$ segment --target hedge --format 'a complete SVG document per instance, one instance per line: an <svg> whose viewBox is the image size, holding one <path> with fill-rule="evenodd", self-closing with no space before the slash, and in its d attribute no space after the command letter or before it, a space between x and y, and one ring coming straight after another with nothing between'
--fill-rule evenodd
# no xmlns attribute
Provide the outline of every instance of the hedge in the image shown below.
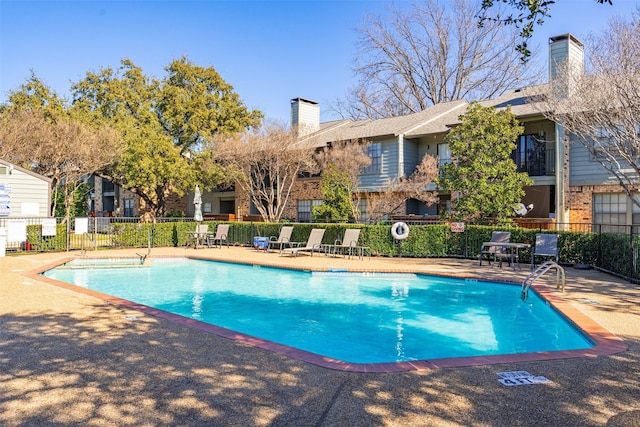
<svg viewBox="0 0 640 427"><path fill-rule="evenodd" d="M347 228L361 228L359 245L370 247L373 255L392 257L455 257L478 259L483 242L490 241L492 231L504 229L499 227L482 225L466 225L464 232L453 232L448 224L411 225L408 237L401 241L395 241L390 233L391 225L325 224L287 223L294 226L291 241L306 242L312 228L325 228L323 243L332 244L343 236ZM562 264L582 264L597 265L606 270L630 277L640 277L640 267L636 264L637 255L632 248L638 248L638 238L624 234L606 233L589 233L566 231L548 231L559 234L559 258ZM96 240L99 247L146 247L150 236L152 247L185 246L190 232L195 231L195 223L191 221L144 223L112 222L104 233L91 233L90 237ZM253 236L278 237L282 223L232 222L226 244L233 245L251 245ZM42 237L41 225L27 225L27 238L32 251L63 251L67 249L66 237L67 229L66 224L57 224L57 235L52 237ZM547 231L521 228L510 228L511 241L534 244L536 233ZM531 249L519 251L521 260L528 260L531 255ZM209 231L213 232L220 222L207 220Z"/></svg>

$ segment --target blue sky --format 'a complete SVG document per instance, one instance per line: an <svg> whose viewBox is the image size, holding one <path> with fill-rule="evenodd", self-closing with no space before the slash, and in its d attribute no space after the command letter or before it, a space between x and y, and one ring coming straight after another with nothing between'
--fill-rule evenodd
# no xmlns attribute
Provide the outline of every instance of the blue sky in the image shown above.
<svg viewBox="0 0 640 427"><path fill-rule="evenodd" d="M31 70L61 96L68 97L71 83L81 80L86 72L108 67L118 68L121 59L129 58L149 76L163 78L165 68L172 60L184 56L197 65L214 67L239 95L248 107L262 110L268 118L289 122L289 99L302 97L320 102L322 121L335 119L328 106L343 95L356 82L351 70L357 36L354 29L361 24L366 13L382 14L390 1L376 0L291 0L287 1L203 0L68 0L64 1L0 0L0 103L6 102L8 91L17 89L30 76ZM541 47L530 65L546 69L547 56L546 44L549 37L570 32L580 38L604 28L610 16L617 14L627 16L636 9L636 0L613 0L614 6L598 5L595 0L556 0L551 18L535 30L534 45Z"/></svg>

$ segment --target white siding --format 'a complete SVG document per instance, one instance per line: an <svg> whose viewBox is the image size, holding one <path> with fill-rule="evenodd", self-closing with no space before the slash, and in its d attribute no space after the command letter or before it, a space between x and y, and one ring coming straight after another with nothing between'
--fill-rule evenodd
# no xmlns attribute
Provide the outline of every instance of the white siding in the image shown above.
<svg viewBox="0 0 640 427"><path fill-rule="evenodd" d="M43 177L29 173L20 168L14 166L13 168L8 164L3 161L0 165L0 185L9 186L10 208L10 212L8 216L4 215L0 218L48 217L50 206L50 181Z"/></svg>

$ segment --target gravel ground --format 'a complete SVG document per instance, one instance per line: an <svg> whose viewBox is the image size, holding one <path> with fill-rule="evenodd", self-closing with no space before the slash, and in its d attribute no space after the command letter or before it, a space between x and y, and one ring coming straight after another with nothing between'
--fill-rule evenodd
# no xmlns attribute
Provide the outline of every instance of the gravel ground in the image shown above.
<svg viewBox="0 0 640 427"><path fill-rule="evenodd" d="M40 281L30 272L65 258L79 256L75 253L12 255L0 258L0 426L17 426L413 426L640 426L640 287L599 271L567 269L567 292L562 296L573 306L625 341L629 350L609 356L499 364L393 373L351 373L328 369L222 337ZM509 268L481 267L469 260L381 258L354 260L316 256L286 257L245 248L200 249L162 248L152 250L151 257L192 255L273 265L293 265L308 268L347 268L464 274L520 281L530 272L526 266L515 272ZM506 387L498 382L498 371L525 371L548 378L552 383ZM88 256L132 256L135 250L91 251Z"/></svg>

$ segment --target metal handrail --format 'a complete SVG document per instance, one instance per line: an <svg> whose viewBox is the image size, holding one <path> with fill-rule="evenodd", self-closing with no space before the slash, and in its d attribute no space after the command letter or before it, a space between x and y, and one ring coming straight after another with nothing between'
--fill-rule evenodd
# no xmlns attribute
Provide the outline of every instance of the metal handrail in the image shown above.
<svg viewBox="0 0 640 427"><path fill-rule="evenodd" d="M83 258L86 254L85 239L88 239L94 246L94 251L95 249L95 242L91 237L88 232L86 232L82 234L81 248L81 256L83 256Z"/></svg>
<svg viewBox="0 0 640 427"><path fill-rule="evenodd" d="M556 289L560 288L563 293L565 292L565 283L566 281L564 269L554 261L549 260L543 263L525 278L522 283L521 300L525 302L528 297L528 291L531 286L538 278L551 269L556 267Z"/></svg>
<svg viewBox="0 0 640 427"><path fill-rule="evenodd" d="M140 259L140 264L144 264L146 260L146 259L151 253L151 230L147 230L148 238L148 250L146 254L141 254L136 252L136 254Z"/></svg>

